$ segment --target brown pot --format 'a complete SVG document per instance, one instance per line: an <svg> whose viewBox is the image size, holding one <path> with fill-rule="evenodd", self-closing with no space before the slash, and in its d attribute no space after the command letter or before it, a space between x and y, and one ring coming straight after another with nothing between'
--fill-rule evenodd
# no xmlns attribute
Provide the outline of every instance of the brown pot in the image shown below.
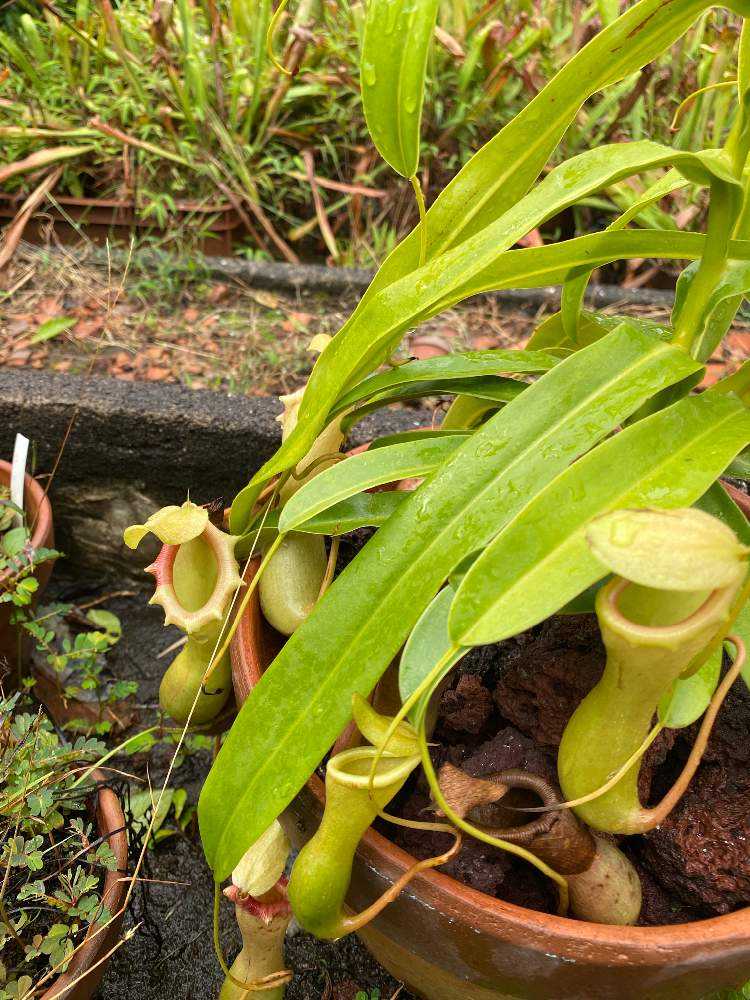
<svg viewBox="0 0 750 1000"><path fill-rule="evenodd" d="M55 980L42 996L40 1000L90 1000L101 982L110 959L109 953L118 940L123 915L121 911L124 904L127 888L127 874L128 846L124 815L117 795L109 788L102 785L97 790L95 810L96 825L101 837L106 838L116 858L117 869L106 873L102 899L113 918L104 929L97 933L91 928L82 945L75 953L66 972ZM98 784L106 780L103 774L95 772Z"/></svg>
<svg viewBox="0 0 750 1000"><path fill-rule="evenodd" d="M25 478L24 503L29 524L34 525L31 542L34 548L52 548L54 544L52 509L42 487L34 478L27 474ZM13 605L4 604L0 606L0 667L7 663L13 671L17 662L19 637L17 628L9 623ZM48 562L38 567L35 574L39 584L37 599L48 582L52 569L52 562ZM10 484L11 464L0 460L0 484L6 486ZM1 579L8 574L0 574ZM5 671L0 668L0 675Z"/></svg>
<svg viewBox="0 0 750 1000"><path fill-rule="evenodd" d="M435 870L416 876L404 892L359 934L371 953L396 978L424 1000L700 1000L716 990L741 986L750 976L750 907L728 915L686 924L646 928L599 925L532 911L478 892ZM354 913L366 908L416 861L371 827L357 849L347 902ZM238 705L243 702L280 646L280 639L262 618L256 592L241 620L231 647L234 686ZM313 835L321 819L325 795L323 781L314 773L281 817L290 840L298 849ZM744 497L742 508L750 515L750 498Z"/></svg>
<svg viewBox="0 0 750 1000"><path fill-rule="evenodd" d="M133 200L56 196L55 200L62 208L46 205L34 212L24 232L24 238L31 243L46 244L49 238L47 230L51 224L57 238L64 243L80 242L82 229L89 240L103 245L109 238L126 244L138 232L167 232L152 218L143 218ZM201 238L199 245L202 252L208 255L230 255L233 247L235 232L242 224L240 216L228 202L206 204L198 202L178 201L175 206L176 219L200 229L210 228L211 235ZM0 218L14 219L24 199L24 195L0 194Z"/></svg>

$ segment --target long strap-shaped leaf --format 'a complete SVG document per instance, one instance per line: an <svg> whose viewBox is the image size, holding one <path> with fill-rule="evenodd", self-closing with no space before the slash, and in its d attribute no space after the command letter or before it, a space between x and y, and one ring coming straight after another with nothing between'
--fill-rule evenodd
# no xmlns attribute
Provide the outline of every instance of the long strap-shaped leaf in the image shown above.
<svg viewBox="0 0 750 1000"><path fill-rule="evenodd" d="M310 416L312 402L317 400L317 415L311 417L306 430L298 424L274 456L236 497L231 509L230 528L236 534L245 530L261 485L267 476L284 470L290 461L296 462L304 456L325 420L328 407L334 399L351 350L360 358L390 351L406 327L423 320L465 296L492 288L533 287L563 282L571 268L582 267L595 268L616 259L631 257L653 257L695 259L701 255L705 237L696 234L643 231L592 234L559 244L514 251L501 255L496 262L477 275L470 285L456 285L457 281L465 281L465 268L456 262L449 270L442 262L428 266L436 272L431 283L398 282L382 293L380 305L374 301L372 323L364 313L362 326L349 331L347 345L335 338L324 353L331 363L314 369L302 405ZM750 258L750 242L732 244L733 255ZM454 290L449 298L436 298L446 281ZM342 354L328 355L329 348L338 346ZM374 329L384 330L381 340L373 337Z"/></svg>
<svg viewBox="0 0 750 1000"><path fill-rule="evenodd" d="M427 59L440 0L367 0L361 59L361 84L363 107L368 128L378 151L394 170L408 179L416 174L419 159L420 127Z"/></svg>
<svg viewBox="0 0 750 1000"><path fill-rule="evenodd" d="M750 291L750 262L741 260L728 260L723 274L706 303L706 307L702 317L698 339L692 351L698 360L705 362L713 353L730 327L743 296ZM674 323L684 302L688 288L695 275L695 265L691 265L682 273L678 282L673 314Z"/></svg>
<svg viewBox="0 0 750 1000"><path fill-rule="evenodd" d="M706 10L718 5L708 0L641 0L595 37L561 69L536 97L470 160L436 200L427 214L428 257L436 256L497 219L531 187L579 109L593 93L632 74L666 50ZM372 293L415 269L419 261L419 235L414 231L389 255L373 281ZM744 16L750 16L750 4L745 0L724 5Z"/></svg>
<svg viewBox="0 0 750 1000"><path fill-rule="evenodd" d="M688 398L633 425L596 448L558 476L517 515L477 559L458 588L450 616L450 635L462 645L487 644L518 633L545 619L608 572L587 546L584 529L594 516L619 508L652 506L675 508L692 505L707 489L737 453L750 441L750 412L737 398L709 391L700 396Z"/></svg>
<svg viewBox="0 0 750 1000"><path fill-rule="evenodd" d="M528 374L546 372L560 359L545 351L505 350L488 350L454 353L444 356L409 362L365 379L338 401L331 412L331 417L375 396L403 387L438 381L444 382L454 379L466 379L513 373Z"/></svg>
<svg viewBox="0 0 750 1000"><path fill-rule="evenodd" d="M366 296L342 329L324 351L313 370L300 408L296 428L273 458L251 481L257 485L300 460L311 446L342 390L384 361L408 328L473 293L509 286L495 279L495 269L504 270L506 251L525 234L546 219L589 194L621 178L662 166L674 166L698 179L713 179L729 185L737 183L723 157L716 151L694 154L677 152L659 144L646 141L602 147L583 153L553 170L536 188L498 219L406 277L396 280L376 295ZM241 530L257 493L238 497L232 509L232 531ZM573 249L570 268L600 266L585 256L581 261ZM564 256L577 240L539 249L556 250ZM660 233L659 247L665 247L665 234L676 240L692 234ZM540 280L536 276L517 283L519 288L537 284ZM613 247L618 244L614 237L636 235L607 233ZM638 255L660 257L659 250ZM563 282L565 274L555 277L554 282ZM678 256L665 249L664 257ZM627 251L613 256L629 256Z"/></svg>
<svg viewBox="0 0 750 1000"><path fill-rule="evenodd" d="M403 704L412 696L438 663L443 662L443 669L432 685L433 690L469 649L456 647L449 634L448 627L450 608L455 595L452 586L447 585L434 598L418 620L405 645L399 663L399 693ZM414 722L413 711L411 717Z"/></svg>
<svg viewBox="0 0 750 1000"><path fill-rule="evenodd" d="M202 791L199 811L204 850L218 880L227 876L249 845L289 802L349 720L352 693L367 694L407 637L413 625L453 568L467 555L482 547L548 482L610 432L650 396L695 371L695 364L685 353L623 324L607 337L559 363L474 433L430 478L408 497L334 583L303 625L294 633L243 707L218 756Z"/></svg>
<svg viewBox="0 0 750 1000"><path fill-rule="evenodd" d="M549 351L558 351L564 354L589 345L612 330L623 320L622 316L610 315L584 310L579 313L575 340L571 339L565 329L561 310L547 317L530 338L529 343ZM628 322L633 322L657 336L670 341L673 333L671 327L641 318L628 317Z"/></svg>
<svg viewBox="0 0 750 1000"><path fill-rule="evenodd" d="M335 504L296 527L296 532L320 534L328 536L344 534L365 526L379 527L389 518L406 496L405 491L393 490L389 491L357 494ZM278 533L278 523L280 511L276 508L264 517L259 515L257 522L241 540L240 554L249 552L251 547L258 548L270 543Z"/></svg>
<svg viewBox="0 0 750 1000"><path fill-rule="evenodd" d="M367 402L353 410L343 418L341 425L342 431L347 432L353 424L369 413L398 401L441 395L463 395L487 401L495 401L499 405L509 402L527 388L528 383L521 380L496 376L481 376L463 379L455 379L437 380L433 382L419 381L396 386L372 398Z"/></svg>
<svg viewBox="0 0 750 1000"><path fill-rule="evenodd" d="M322 471L296 492L285 505L279 518L279 531L286 532L294 530L306 521L337 503L373 487L410 477L419 477L429 475L463 444L463 437L450 435L427 438L366 451L350 457Z"/></svg>

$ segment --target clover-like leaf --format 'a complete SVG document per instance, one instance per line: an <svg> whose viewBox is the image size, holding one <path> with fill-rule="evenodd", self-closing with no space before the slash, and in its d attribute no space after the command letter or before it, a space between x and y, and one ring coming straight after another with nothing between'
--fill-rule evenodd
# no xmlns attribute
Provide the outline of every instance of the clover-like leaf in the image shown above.
<svg viewBox="0 0 750 1000"><path fill-rule="evenodd" d="M165 545L179 545L190 541L202 534L208 522L208 511L188 500L181 506L172 505L164 507L149 517L145 523L132 525L125 529L122 539L129 548L136 549L143 538L151 531Z"/></svg>

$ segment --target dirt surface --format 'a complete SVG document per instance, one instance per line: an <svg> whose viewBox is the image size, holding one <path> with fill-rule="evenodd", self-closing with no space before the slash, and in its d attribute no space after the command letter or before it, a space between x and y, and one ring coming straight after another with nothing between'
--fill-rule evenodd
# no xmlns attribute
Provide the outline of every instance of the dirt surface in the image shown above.
<svg viewBox="0 0 750 1000"><path fill-rule="evenodd" d="M601 676L605 655L593 615L558 617L508 641L470 653L441 697L433 757L436 769L448 760L476 778L519 767L555 783L557 750L567 719ZM750 784L747 768L747 748L750 744L750 693L740 680L720 712L709 750L684 799L658 828L644 836L625 838L622 843L642 878L644 900L640 924L677 923L725 913L750 903L750 859L747 852L750 829L747 806ZM549 883L530 866L478 841L466 840L460 855L443 870L472 887L528 908L555 912L555 900ZM638 782L643 803L658 801L671 785L687 757L695 735L695 727L682 732L668 731L658 738L645 756ZM450 841L443 835L386 827L382 831L419 858L441 853ZM410 819L424 818L431 806L428 787L421 773L401 794L398 804L401 814Z"/></svg>
<svg viewBox="0 0 750 1000"><path fill-rule="evenodd" d="M315 333L335 334L355 304L354 298L289 295L246 287L241 282L211 280L199 265L188 261L141 273L134 264L109 268L99 261L53 256L24 243L4 276L0 292L0 367L105 375L127 381L178 382L193 388L209 388L250 395L287 393L302 384L312 364L307 347ZM421 325L405 344L404 353L425 357L437 350L483 349L523 345L545 313L542 309L535 316L487 298L462 304ZM708 368L707 385L725 371L731 371L750 354L750 333L746 322L740 320ZM627 310L663 322L668 313L654 306Z"/></svg>

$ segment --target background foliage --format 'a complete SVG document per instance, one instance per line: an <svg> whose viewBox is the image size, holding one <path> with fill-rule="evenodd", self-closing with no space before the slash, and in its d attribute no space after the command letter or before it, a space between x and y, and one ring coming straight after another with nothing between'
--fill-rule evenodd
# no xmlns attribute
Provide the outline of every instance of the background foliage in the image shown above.
<svg viewBox="0 0 750 1000"><path fill-rule="evenodd" d="M264 43L272 2L245 4L235 0L135 0L115 6L108 0L71 0L58 4L14 0L0 11L0 183L5 191L30 191L50 167L63 170L52 194L134 200L141 216L171 230L159 237L163 244L184 241L188 230L210 226L178 212L180 204L232 204L244 218L243 241L248 253L288 260L325 255L341 263L371 264L379 261L413 225L417 214L410 187L379 158L368 136L360 99L359 58L364 17L363 4L346 0L302 0L284 13L274 46L293 76L284 75L269 59ZM419 175L429 203L472 154L507 122L601 26L617 5L575 0L563 4L551 0L443 0L428 60ZM732 78L739 19L725 11L710 11L662 57L586 103L569 128L554 163L586 148L627 137L667 140L676 108L695 90ZM719 146L732 116L732 92L719 88L699 96L682 112L673 143L683 150ZM608 224L612 212L629 207L644 184L625 181L583 200L546 226L548 238L566 236ZM672 196L678 210L677 219L655 206L643 211L643 223L668 229L699 224L704 200L682 193Z"/></svg>

